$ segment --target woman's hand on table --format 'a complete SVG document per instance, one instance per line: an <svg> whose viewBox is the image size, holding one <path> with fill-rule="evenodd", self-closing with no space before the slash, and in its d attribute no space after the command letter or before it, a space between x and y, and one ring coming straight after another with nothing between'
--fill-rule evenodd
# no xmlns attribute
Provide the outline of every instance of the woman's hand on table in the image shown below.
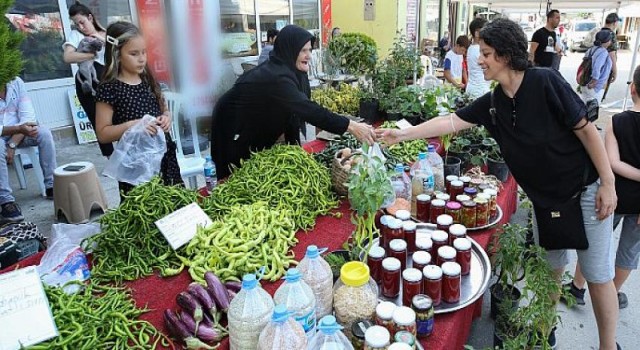
<svg viewBox="0 0 640 350"><path fill-rule="evenodd" d="M350 121L347 131L353 135L358 141L371 145L375 142L376 136L373 127L365 123L359 123L354 121Z"/></svg>

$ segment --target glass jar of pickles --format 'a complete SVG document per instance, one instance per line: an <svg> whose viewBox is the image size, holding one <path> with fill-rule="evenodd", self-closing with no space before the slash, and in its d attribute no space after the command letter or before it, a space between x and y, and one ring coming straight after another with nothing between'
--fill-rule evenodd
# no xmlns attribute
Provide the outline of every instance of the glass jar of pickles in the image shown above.
<svg viewBox="0 0 640 350"><path fill-rule="evenodd" d="M393 344L400 344L407 345L409 350L410 349L415 349L416 337L410 333L406 331L401 331L394 334L394 342L392 345L393 347Z"/></svg>
<svg viewBox="0 0 640 350"><path fill-rule="evenodd" d="M462 203L461 224L468 228L472 228L476 227L476 203L471 200Z"/></svg>
<svg viewBox="0 0 640 350"><path fill-rule="evenodd" d="M471 200L471 197L467 196L468 195L461 194L456 196L456 201L460 203Z"/></svg>
<svg viewBox="0 0 640 350"><path fill-rule="evenodd" d="M417 295L412 299L412 308L416 313L417 334L417 338L422 339L427 338L433 332L434 324L434 309L433 300L429 296L425 294Z"/></svg>
<svg viewBox="0 0 640 350"><path fill-rule="evenodd" d="M446 203L445 209L445 213L446 215L450 215L453 219L453 223L460 223L461 217L461 211L462 205L458 202L454 201L451 201Z"/></svg>
<svg viewBox="0 0 640 350"><path fill-rule="evenodd" d="M489 214L490 218L496 217L497 213L497 196L498 194L497 190L493 189L494 188L485 189L483 193L487 194L490 196L489 209L490 213Z"/></svg>
<svg viewBox="0 0 640 350"><path fill-rule="evenodd" d="M478 192L477 188L473 187L466 187L464 188L464 192L463 194L467 195L473 199L474 199Z"/></svg>
<svg viewBox="0 0 640 350"><path fill-rule="evenodd" d="M414 311L409 307L401 306L396 308L393 314L393 318L395 329L394 336L396 332L405 331L411 333L415 338L416 334L416 315Z"/></svg>
<svg viewBox="0 0 640 350"><path fill-rule="evenodd" d="M393 332L394 326L392 316L393 318L393 313L397 307L393 302L383 301L376 306L376 314L375 321L376 325L384 327L388 329L390 333Z"/></svg>
<svg viewBox="0 0 640 350"><path fill-rule="evenodd" d="M482 198L475 198L474 201L476 204L476 227L480 227L488 225L489 221L489 209L487 200Z"/></svg>
<svg viewBox="0 0 640 350"><path fill-rule="evenodd" d="M483 183L483 180L479 178L472 178L470 181L469 187L471 187L475 188L479 190L480 185L484 184Z"/></svg>
<svg viewBox="0 0 640 350"><path fill-rule="evenodd" d="M365 345L365 336L366 330L374 325L371 321L367 320L358 320L354 322L351 328L351 342L355 350L356 349L363 349Z"/></svg>
<svg viewBox="0 0 640 350"><path fill-rule="evenodd" d="M391 335L387 329L383 327L379 326L372 326L366 330L365 335L365 343L364 350L386 350L390 344Z"/></svg>

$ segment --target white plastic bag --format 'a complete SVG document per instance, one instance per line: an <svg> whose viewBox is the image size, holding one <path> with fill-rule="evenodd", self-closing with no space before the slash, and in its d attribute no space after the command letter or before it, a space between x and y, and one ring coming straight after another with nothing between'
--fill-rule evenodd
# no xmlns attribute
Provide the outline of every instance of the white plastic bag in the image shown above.
<svg viewBox="0 0 640 350"><path fill-rule="evenodd" d="M68 239L70 243L81 246L83 240L101 232L100 223L95 223L77 224L72 224L58 223L52 225L51 240L52 244L61 239ZM91 253L94 247L84 247L85 253Z"/></svg>
<svg viewBox="0 0 640 350"><path fill-rule="evenodd" d="M146 128L148 124L156 125L156 118L146 114L141 120L125 132L116 146L113 153L104 169L103 174L120 182L125 182L133 185L137 185L147 182L154 176L160 172L161 161L166 151L166 139L163 131L158 125L156 135L150 135Z"/></svg>
<svg viewBox="0 0 640 350"><path fill-rule="evenodd" d="M66 283L72 281L85 281L90 277L90 273L85 253L80 246L71 242L67 237L63 235L56 240L47 250L43 256L40 263L37 268L39 274L43 282L50 286L62 286ZM73 284L65 287L65 292L70 293L74 293L79 289L79 285Z"/></svg>

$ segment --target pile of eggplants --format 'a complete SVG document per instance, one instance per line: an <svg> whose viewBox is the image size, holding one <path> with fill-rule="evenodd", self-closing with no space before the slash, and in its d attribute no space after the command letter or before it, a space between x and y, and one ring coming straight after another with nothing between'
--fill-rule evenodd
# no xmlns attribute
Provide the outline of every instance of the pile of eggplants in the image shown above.
<svg viewBox="0 0 640 350"><path fill-rule="evenodd" d="M217 344L227 335L226 329L220 325L222 318L227 312L231 301L239 291L241 287L240 282L227 282L223 284L219 278L211 271L205 274L206 287L196 282L191 283L186 290L177 295L176 300L181 309L177 312L167 308L164 313L164 322L171 336L185 344L187 349L215 349Z"/></svg>

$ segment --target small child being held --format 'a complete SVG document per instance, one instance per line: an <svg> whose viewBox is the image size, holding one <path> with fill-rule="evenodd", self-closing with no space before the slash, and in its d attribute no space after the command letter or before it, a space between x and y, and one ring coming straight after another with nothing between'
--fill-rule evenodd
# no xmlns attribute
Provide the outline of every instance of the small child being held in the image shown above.
<svg viewBox="0 0 640 350"><path fill-rule="evenodd" d="M145 41L139 29L131 23L121 21L110 24L107 30L107 42L105 56L106 69L102 81L97 90L96 103L96 133L99 141L103 143L118 141L126 131L140 120L146 114L157 117L157 124L167 134L171 130L171 116L166 106L160 87L151 73L147 65L147 55ZM176 146L168 134L166 138L167 142L167 150L162 160L160 174L164 183L168 185L181 184L182 181L176 155ZM119 190L125 194L133 188L131 184L119 182ZM146 128L151 135L155 135L157 129L155 125L150 125Z"/></svg>
<svg viewBox="0 0 640 350"><path fill-rule="evenodd" d="M444 61L444 76L445 80L460 89L464 89L466 85L462 83L463 73L463 63L467 48L470 46L470 42L467 36L462 35L457 38L454 47L449 50L446 55Z"/></svg>

